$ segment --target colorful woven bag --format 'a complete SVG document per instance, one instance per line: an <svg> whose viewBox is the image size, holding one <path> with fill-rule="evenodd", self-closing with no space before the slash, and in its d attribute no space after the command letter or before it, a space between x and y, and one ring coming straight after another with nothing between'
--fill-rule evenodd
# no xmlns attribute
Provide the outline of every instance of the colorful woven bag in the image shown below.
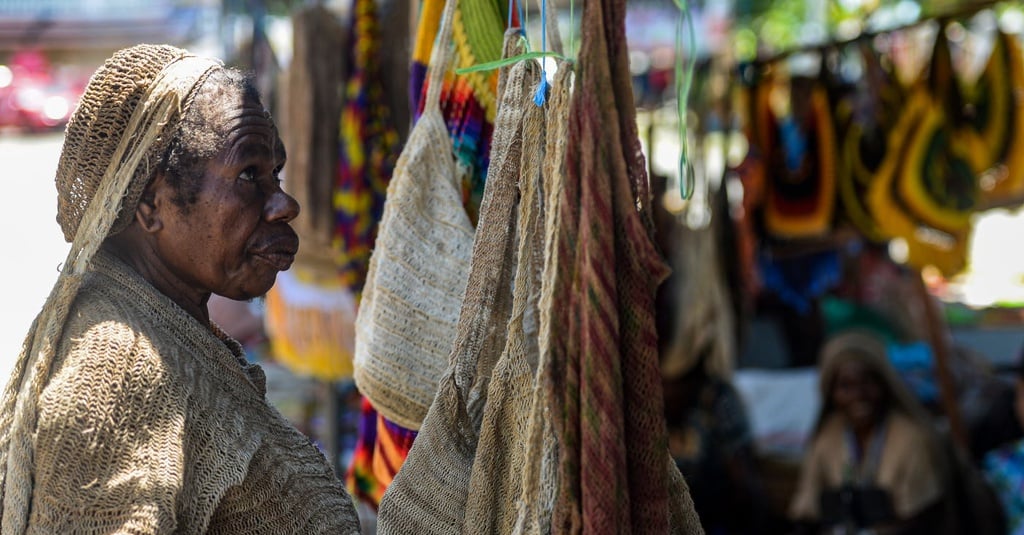
<svg viewBox="0 0 1024 535"><path fill-rule="evenodd" d="M1019 204L1024 196L1024 55L1017 37L997 31L990 57L982 74L967 98L974 111L971 123L982 139L982 146L992 152L985 158L990 164L987 170L981 174L980 204L984 207L1012 204Z"/></svg>
<svg viewBox="0 0 1024 535"><path fill-rule="evenodd" d="M865 76L839 99L836 105L835 119L839 149L837 165L837 184L842 214L867 239L878 242L886 240L866 205L866 198L869 187L875 181L881 164L890 145L889 140L904 99L899 83L891 72L883 67L879 54L867 40L858 43L858 50L864 62Z"/></svg>
<svg viewBox="0 0 1024 535"><path fill-rule="evenodd" d="M445 78L441 98L441 109L447 123L457 161L464 202L471 221L476 222L489 163L490 146L497 105L497 71L477 71L459 75L448 73ZM506 3L499 0L476 0L472 2L462 2L457 6L452 25L452 30L455 46L453 62L455 68L463 68L500 59L502 34L505 28L506 14L503 10ZM413 54L410 81L411 108L417 117L423 106L423 96L428 86L425 75L445 0L424 0L422 7ZM517 15L513 12L513 27L517 24Z"/></svg>
<svg viewBox="0 0 1024 535"><path fill-rule="evenodd" d="M890 145L879 168L877 178L868 189L868 206L883 235L889 238L901 238L906 244L908 264L918 269L928 265L936 266L945 276L952 276L964 268L971 229L970 217L978 205L979 194L978 175L986 168L986 150L981 147L980 136L965 123L947 45L940 31L929 72L911 91L889 138Z"/></svg>
<svg viewBox="0 0 1024 535"><path fill-rule="evenodd" d="M831 109L826 90L821 80L795 77L789 81L790 101L788 113L776 114L768 104L772 92L778 90L775 83L761 84L758 97L761 133L761 145L765 155L767 186L764 207L764 221L767 234L782 239L794 239L826 236L831 229L835 203L835 143Z"/></svg>
<svg viewBox="0 0 1024 535"><path fill-rule="evenodd" d="M375 0L356 0L352 26L352 55L350 74L345 86L345 100L341 113L339 135L339 166L333 193L334 220L333 248L337 253L337 261L340 282L358 297L362 290L375 240L378 223L382 216L386 190L401 148L397 131L392 123L381 80L378 57L380 42Z"/></svg>

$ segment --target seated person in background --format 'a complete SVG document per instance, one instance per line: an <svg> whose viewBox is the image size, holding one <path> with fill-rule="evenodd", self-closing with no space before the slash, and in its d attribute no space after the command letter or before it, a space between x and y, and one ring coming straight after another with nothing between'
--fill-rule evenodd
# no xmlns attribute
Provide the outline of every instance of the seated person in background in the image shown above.
<svg viewBox="0 0 1024 535"><path fill-rule="evenodd" d="M808 452L804 459L798 486L789 513L805 533L858 533L869 528L877 533L941 533L944 462L941 444L924 410L903 384L888 361L886 347L881 338L868 331L857 330L836 334L823 348L820 365L822 408Z"/></svg>

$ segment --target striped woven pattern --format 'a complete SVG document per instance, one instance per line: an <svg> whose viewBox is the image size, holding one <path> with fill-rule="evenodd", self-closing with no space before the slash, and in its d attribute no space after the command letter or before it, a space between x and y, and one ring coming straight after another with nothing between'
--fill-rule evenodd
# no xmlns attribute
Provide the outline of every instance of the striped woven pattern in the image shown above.
<svg viewBox="0 0 1024 535"><path fill-rule="evenodd" d="M358 296L362 290L377 229L377 222L381 219L386 191L400 150L399 139L390 118L390 113L385 101L378 66L379 31L374 0L357 0L355 5L352 73L346 85L345 101L340 120L340 147L338 175L333 194L333 201L335 217L334 248L338 253L339 281Z"/></svg>
<svg viewBox="0 0 1024 535"><path fill-rule="evenodd" d="M376 509L384 493L400 469L417 435L416 431L408 430L386 419L375 410L369 400L363 398L361 406L361 414L358 432L359 436L350 466L346 475L348 488L355 497Z"/></svg>
<svg viewBox="0 0 1024 535"><path fill-rule="evenodd" d="M497 106L497 70L456 75L453 71L446 74L441 96L442 110L453 144L453 150L460 170L464 205L474 225L477 220L489 163L492 135ZM504 1L486 0L471 2L459 2L452 23L452 37L454 44L454 68L462 68L501 59L500 45L505 25ZM423 108L422 98L427 89L426 78L427 67L445 0L424 0L421 9L421 15L413 51L410 84L411 107L417 117ZM513 26L519 19L513 14Z"/></svg>
<svg viewBox="0 0 1024 535"><path fill-rule="evenodd" d="M569 281L554 302L566 303L559 323L566 326L563 419L560 426L562 437L562 471L552 530L557 532L638 533L701 532L683 480L669 461L653 309L656 288L668 271L653 244L647 178L637 133L624 30L625 0L597 0L584 3L578 77L571 103L564 206L557 255L574 261L559 263L560 278Z"/></svg>

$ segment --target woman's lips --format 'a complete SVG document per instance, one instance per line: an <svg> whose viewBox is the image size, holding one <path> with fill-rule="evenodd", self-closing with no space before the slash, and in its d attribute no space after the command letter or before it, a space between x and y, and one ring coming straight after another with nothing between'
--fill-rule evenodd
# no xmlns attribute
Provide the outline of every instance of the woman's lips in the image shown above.
<svg viewBox="0 0 1024 535"><path fill-rule="evenodd" d="M256 258L260 259L278 271L285 271L290 268L295 258L295 254L286 252L262 252L255 254Z"/></svg>
<svg viewBox="0 0 1024 535"><path fill-rule="evenodd" d="M256 248L253 252L254 256L268 264L278 271L284 271L290 268L295 258L298 248L298 241L296 237L287 236L272 241L264 246Z"/></svg>

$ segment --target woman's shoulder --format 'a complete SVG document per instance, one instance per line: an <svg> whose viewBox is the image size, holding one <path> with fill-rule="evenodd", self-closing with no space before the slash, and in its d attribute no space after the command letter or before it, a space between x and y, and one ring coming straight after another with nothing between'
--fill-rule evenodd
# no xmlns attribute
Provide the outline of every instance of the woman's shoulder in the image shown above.
<svg viewBox="0 0 1024 535"><path fill-rule="evenodd" d="M47 390L54 392L62 392L66 395L84 395L89 391L106 389L111 385L130 384L136 393L158 388L161 383L165 383L168 370L149 338L134 325L121 308L113 303L89 299L89 295L82 295L72 308L58 343L50 381Z"/></svg>

